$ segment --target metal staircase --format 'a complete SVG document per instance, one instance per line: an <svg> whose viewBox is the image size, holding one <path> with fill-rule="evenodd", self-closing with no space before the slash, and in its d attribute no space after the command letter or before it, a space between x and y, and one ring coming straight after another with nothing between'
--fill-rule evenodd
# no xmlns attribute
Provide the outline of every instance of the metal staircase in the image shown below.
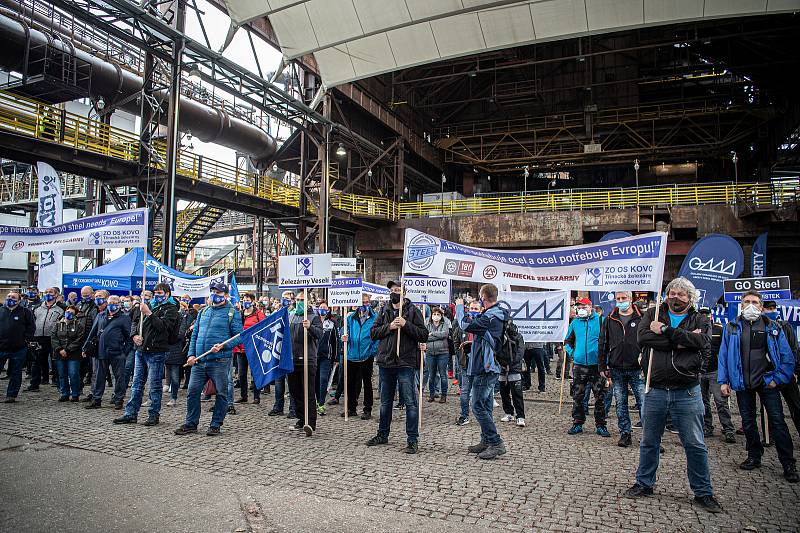
<svg viewBox="0 0 800 533"><path fill-rule="evenodd" d="M175 257L184 259L188 254L217 222L226 211L221 208L197 202L193 202L178 213L176 223L176 237ZM162 244L161 237L153 237L153 257L160 257ZM158 219L156 225L160 224Z"/></svg>

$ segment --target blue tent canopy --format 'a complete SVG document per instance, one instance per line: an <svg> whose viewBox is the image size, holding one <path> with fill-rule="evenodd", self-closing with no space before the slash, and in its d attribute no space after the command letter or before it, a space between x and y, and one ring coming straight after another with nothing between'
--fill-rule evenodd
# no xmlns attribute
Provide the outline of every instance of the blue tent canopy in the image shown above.
<svg viewBox="0 0 800 533"><path fill-rule="evenodd" d="M158 281L158 275L159 269L163 269L172 275L187 279L195 279L201 277L182 272L164 265L147 253L146 265L144 259L144 250L140 248L132 250L118 259L109 263L89 270L63 275L63 281L64 293L71 290L78 290L83 286L88 285L95 289L105 289L112 293L121 294L126 294L130 292L141 293L143 275L146 266L146 289L152 290Z"/></svg>

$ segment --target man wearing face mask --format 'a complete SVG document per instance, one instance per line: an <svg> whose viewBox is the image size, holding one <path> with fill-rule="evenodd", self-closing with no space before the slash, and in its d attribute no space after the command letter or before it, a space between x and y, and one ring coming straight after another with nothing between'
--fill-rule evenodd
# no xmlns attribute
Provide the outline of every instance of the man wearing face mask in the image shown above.
<svg viewBox="0 0 800 533"><path fill-rule="evenodd" d="M79 304L79 300L76 292L69 292L67 296L66 304L67 306L72 305L76 306Z"/></svg>
<svg viewBox="0 0 800 533"><path fill-rule="evenodd" d="M774 441L786 480L792 483L800 481L793 455L793 444L784 418L779 387L789 384L793 380L796 361L782 326L762 314L762 298L757 291L751 290L742 294L741 315L725 327L719 352L718 379L724 397L735 391L746 439L747 459L739 465L742 470L752 470L761 466L763 447L756 422L756 397L758 395L767 414L770 435Z"/></svg>
<svg viewBox="0 0 800 533"><path fill-rule="evenodd" d="M703 436L704 412L699 377L708 371L708 356L711 328L708 318L696 312L694 305L699 296L695 287L688 279L680 277L670 281L665 290L668 299L659 309L659 320L655 319L655 308L647 311L640 321L637 334L646 376L649 368L651 389L645 395L642 410L643 430L635 485L626 491L625 496L631 498L652 495L659 461L661 439L665 430L667 415L671 415L672 423L677 430L687 458L687 473L690 486L694 493L694 501L708 512L719 513L722 509L713 495L708 463L708 453Z"/></svg>
<svg viewBox="0 0 800 533"><path fill-rule="evenodd" d="M268 412L268 416L275 416L282 415L284 410L286 391L286 377L284 376L274 382L275 388L273 408ZM290 317L294 310L295 293L291 291L284 291L279 301L279 306L287 308L290 315ZM294 399L290 394L290 403L287 418L297 418Z"/></svg>
<svg viewBox="0 0 800 533"><path fill-rule="evenodd" d="M325 403L331 371L333 364L338 358L340 349L339 328L336 316L332 313L327 301L321 300L318 307L318 313L322 322L323 334L318 344L317 353L317 366L315 378L315 388L317 392L317 414L324 416L326 411Z"/></svg>
<svg viewBox="0 0 800 533"><path fill-rule="evenodd" d="M50 366L52 350L51 335L56 323L63 317L64 312L56 303L56 291L52 288L48 288L45 292L42 305L37 306L33 312L36 323L33 341L35 348L30 385L24 390L37 393L41 384L49 384ZM57 384L57 371L53 377Z"/></svg>
<svg viewBox="0 0 800 533"><path fill-rule="evenodd" d="M298 420L294 426L294 430L303 430L305 422L303 418L305 411L305 406L304 402L308 402L308 424L312 431L316 431L317 413L316 393L314 380L317 362L317 346L323 334L323 329L320 317L310 309L308 313L309 319L304 319L304 306L308 303L305 299L305 290L296 296L294 312L290 314L290 326L293 355L294 371L287 376L287 383L290 395L297 409ZM308 338L308 373L307 396L304 397L304 330Z"/></svg>
<svg viewBox="0 0 800 533"><path fill-rule="evenodd" d="M712 322L712 331L710 347L710 354L708 367L709 371L701 376L701 390L705 407L704 420L704 437L711 437L714 433L713 429L712 400L714 403L726 443L736 443L734 427L726 399L722 394L721 387L718 382L718 356L723 334L723 326L718 322L712 320L710 307L700 307L699 312L709 318Z"/></svg>
<svg viewBox="0 0 800 533"><path fill-rule="evenodd" d="M800 388L798 388L798 375L800 375L800 346L798 346L798 340L793 326L781 318L775 301L764 301L764 315L778 324L783 330L795 358L795 365L794 374L791 382L779 388L789 409L791 418L798 433L800 436Z"/></svg>
<svg viewBox="0 0 800 533"><path fill-rule="evenodd" d="M98 350L94 363L94 377L91 395L92 401L86 405L86 409L96 409L100 408L106 384L106 378L109 372L113 375L114 383L114 389L112 400L116 406L121 406L125 395L124 369L125 359L131 345L130 332L131 325L130 318L121 311L120 300L118 296L112 295L107 297L107 303L104 311L98 314L85 342L82 349L85 358L88 345L96 337Z"/></svg>
<svg viewBox="0 0 800 533"><path fill-rule="evenodd" d="M470 402L472 394L472 383L473 377L468 373L468 368L474 337L474 333L466 333L459 327L461 337L458 341L458 346L457 353L460 379L459 383L460 391L460 415L456 421L456 425L463 426L469 424L469 416ZM459 324L463 323L465 316L468 316L470 322L474 321L481 313L481 303L477 300L471 299L468 305L468 310L465 314L463 301L457 299L455 319Z"/></svg>
<svg viewBox="0 0 800 533"><path fill-rule="evenodd" d="M96 292L89 286L84 286L81 290L81 301L79 305L79 311L76 319L84 321L84 327L85 333L84 344L92 328L94 321L99 313L105 311L107 303L108 292L104 290L100 290ZM91 387L93 374L94 360L97 355L96 351L92 351L87 357L82 357L80 370L81 376L82 392L84 384ZM83 402L92 402L91 392L83 398Z"/></svg>
<svg viewBox="0 0 800 533"><path fill-rule="evenodd" d="M233 348L239 371L238 382L240 390L240 398L234 403L246 404L248 401L248 381L247 377L249 364L245 351L244 345L240 344ZM245 330L255 325L266 317L264 314L255 304L255 295L251 293L245 293L242 297L241 301L243 320L243 327ZM253 397L253 404L260 404L260 391L254 384Z"/></svg>
<svg viewBox="0 0 800 533"><path fill-rule="evenodd" d="M7 292L4 304L0 309L0 369L8 362L8 372L9 380L4 403L15 403L22 383L22 372L26 360L28 343L32 340L35 332L35 319L32 312L21 305L22 295L17 290Z"/></svg>
<svg viewBox="0 0 800 533"><path fill-rule="evenodd" d="M155 286L150 301L143 296L143 302L131 313L131 330L134 347L136 351L130 399L125 406L125 415L114 420L114 424L123 424L136 423L139 411L141 407L145 384L148 383L150 405L144 426L154 426L159 423L161 403L163 392L162 384L164 376L166 358L170 351L170 346L177 342L179 329L178 305L171 296L171 287L165 283L160 283Z"/></svg>
<svg viewBox="0 0 800 533"><path fill-rule="evenodd" d="M370 333L378 314L370 307L370 296L362 293L362 304L358 309L347 316L348 331L347 335L342 335L342 342L348 343L348 404L347 408L350 416L356 416L356 409L361 391L363 386L364 394L362 419L366 420L370 418L373 405L372 376L374 359L378 349L378 341L372 339Z"/></svg>
<svg viewBox="0 0 800 533"><path fill-rule="evenodd" d="M601 321L599 316L594 312L591 302L588 298L578 298L576 302L576 317L570 324L564 344L565 351L573 358L573 381L572 385L573 407L572 415L573 421L572 427L568 430L568 434L574 435L582 432L586 417L584 402L586 388L590 387L595 398L594 412L595 418L596 433L603 437L611 437L606 427L605 399L606 389L606 379L600 375L598 364L598 351Z"/></svg>
<svg viewBox="0 0 800 533"><path fill-rule="evenodd" d="M40 297L38 287L31 285L27 289L24 300L20 303L23 307L32 311L43 303Z"/></svg>

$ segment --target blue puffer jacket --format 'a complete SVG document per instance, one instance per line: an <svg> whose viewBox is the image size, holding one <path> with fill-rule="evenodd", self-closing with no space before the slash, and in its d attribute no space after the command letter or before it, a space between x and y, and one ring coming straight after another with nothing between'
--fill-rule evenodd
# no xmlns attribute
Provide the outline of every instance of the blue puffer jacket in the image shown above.
<svg viewBox="0 0 800 533"><path fill-rule="evenodd" d="M498 348L504 325L508 318L507 312L495 304L473 319L467 314L462 320L462 329L466 332L474 335L467 371L470 376L474 376L489 373L500 373L501 369L495 360L494 355L496 349Z"/></svg>
<svg viewBox="0 0 800 533"><path fill-rule="evenodd" d="M594 311L586 318L574 318L570 324L565 341L565 348L568 354L572 356L575 364L586 366L596 366L598 363L598 351L601 321L599 316Z"/></svg>
<svg viewBox="0 0 800 533"><path fill-rule="evenodd" d="M359 311L352 312L347 316L348 340L348 349L347 360L353 362L362 362L377 354L379 341L373 340L370 335L370 331L378 315L370 308L369 314L363 325L357 316Z"/></svg>
<svg viewBox="0 0 800 533"><path fill-rule="evenodd" d="M745 387L742 365L741 348L742 316L725 326L718 357L718 384L729 384L734 391L743 391ZM767 334L767 344L768 354L776 370L764 373L764 386L768 385L774 381L778 385L783 385L792 381L795 364L795 358L783 329L779 324L762 316L765 321L765 330Z"/></svg>
<svg viewBox="0 0 800 533"><path fill-rule="evenodd" d="M190 343L188 357L198 356L209 350L216 344L220 343L240 334L243 330L243 321L241 315L229 301L223 306L208 306L201 311L196 320ZM208 360L227 358L232 357L232 350L238 341L232 341L226 345L224 349L217 353L211 353L204 358Z"/></svg>

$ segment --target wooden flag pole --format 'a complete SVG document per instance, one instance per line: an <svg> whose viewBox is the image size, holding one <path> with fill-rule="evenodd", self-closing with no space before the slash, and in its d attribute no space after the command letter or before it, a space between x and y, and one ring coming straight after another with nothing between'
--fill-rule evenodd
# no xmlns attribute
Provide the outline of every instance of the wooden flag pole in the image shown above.
<svg viewBox="0 0 800 533"><path fill-rule="evenodd" d="M146 283L147 265L146 260L147 254L146 247L143 247L143 267L142 290L143 293L146 289ZM144 316L140 304L139 311L140 315L139 320L139 336L142 337L143 335L143 328ZM142 303L144 303L142 298Z"/></svg>
<svg viewBox="0 0 800 533"><path fill-rule="evenodd" d="M344 381L343 392L345 412L345 416L344 416L346 423L349 419L348 394L348 367L347 363L348 355L348 348L349 342L347 313L345 307L344 328L344 335L348 337L348 341L344 343L343 368L343 377Z"/></svg>
<svg viewBox="0 0 800 533"><path fill-rule="evenodd" d="M398 317L402 318L404 299L404 294L405 290L404 285L404 275L401 274L400 283L401 288L400 299L400 307L398 313ZM397 333L396 354L399 360L400 352L400 332L401 328L397 328ZM391 295L389 303L391 306Z"/></svg>
<svg viewBox="0 0 800 533"><path fill-rule="evenodd" d="M762 429L764 441L765 445L769 446L770 444L769 426L767 414L765 409L763 403L760 402L760 411L762 422Z"/></svg>
<svg viewBox="0 0 800 533"><path fill-rule="evenodd" d="M561 414L562 410L564 390L564 385L566 377L566 372L567 354L563 343L561 347L562 353L562 366L560 391L559 408L558 413Z"/></svg>
<svg viewBox="0 0 800 533"><path fill-rule="evenodd" d="M652 359L654 350L651 347L648 356L648 367L646 381L645 394L649 393L650 387L651 378L652 370ZM656 306L655 310L654 321L658 321L661 303L661 292L659 292L657 296Z"/></svg>
<svg viewBox="0 0 800 533"><path fill-rule="evenodd" d="M422 415L423 393L423 389L424 385L423 381L424 369L424 364L425 352L420 349L420 357L419 378L420 382L419 386L418 403L418 432L421 432L422 426ZM423 318L423 324L425 321L425 312L423 306L422 310ZM443 391L444 394L447 391Z"/></svg>
<svg viewBox="0 0 800 533"><path fill-rule="evenodd" d="M308 366L308 330L303 326L303 348L304 352L303 373L303 391L304 397L303 401L304 407L304 431L307 437L311 436L313 431L309 424L309 413L308 390L309 386L308 379L308 375L309 371ZM308 320L308 306L309 302L308 297L308 292L307 287L303 289L304 298L303 315L304 321Z"/></svg>

